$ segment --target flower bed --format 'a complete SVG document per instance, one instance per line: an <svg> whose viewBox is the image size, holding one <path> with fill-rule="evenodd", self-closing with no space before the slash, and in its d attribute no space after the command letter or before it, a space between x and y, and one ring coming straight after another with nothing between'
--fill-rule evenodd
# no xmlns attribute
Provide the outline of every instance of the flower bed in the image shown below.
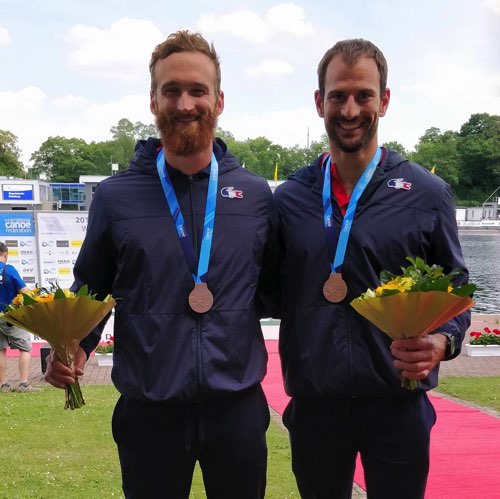
<svg viewBox="0 0 500 499"><path fill-rule="evenodd" d="M112 354L114 350L114 338L112 335L109 340L104 343L99 344L96 348L95 351L96 354Z"/></svg>
<svg viewBox="0 0 500 499"><path fill-rule="evenodd" d="M469 343L465 345L466 353L469 356L500 356L500 329L496 328L492 329L485 327L482 332L473 331L469 334L470 338Z"/></svg>

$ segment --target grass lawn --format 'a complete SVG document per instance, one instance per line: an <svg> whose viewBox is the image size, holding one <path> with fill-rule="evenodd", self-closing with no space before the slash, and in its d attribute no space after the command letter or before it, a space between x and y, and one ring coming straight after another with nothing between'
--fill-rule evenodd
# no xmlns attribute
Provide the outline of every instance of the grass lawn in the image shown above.
<svg viewBox="0 0 500 499"><path fill-rule="evenodd" d="M436 391L464 400L472 402L478 405L493 409L500 412L500 376L492 377L441 377Z"/></svg>
<svg viewBox="0 0 500 499"><path fill-rule="evenodd" d="M118 395L113 386L84 386L83 390L87 405L75 411L64 411L64 391L48 388L36 393L0 393L0 499L80 499L118 498L123 497L120 481L120 472L116 448L111 435L111 415ZM287 433L273 420L267 434L269 451L268 484L266 498L274 499L299 498L290 464L290 453ZM191 495L191 499L201 499L205 497L200 471L197 467Z"/></svg>
<svg viewBox="0 0 500 499"><path fill-rule="evenodd" d="M80 499L121 498L120 473L116 449L111 434L110 424L112 411L118 395L113 386L86 386L82 387L88 404L80 410L64 411L64 393L51 387L35 393L0 393L0 499ZM269 451L268 482L266 499L286 499L299 497L291 469L288 436L276 421L272 421L267 435ZM457 378L453 377L442 377L437 391L500 411L500 377ZM201 499L205 497L200 471L197 467L194 478L191 499Z"/></svg>

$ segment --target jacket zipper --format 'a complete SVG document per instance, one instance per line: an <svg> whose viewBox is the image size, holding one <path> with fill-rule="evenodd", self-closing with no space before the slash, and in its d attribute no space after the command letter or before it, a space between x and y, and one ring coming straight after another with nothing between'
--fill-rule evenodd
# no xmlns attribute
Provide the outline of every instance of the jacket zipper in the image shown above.
<svg viewBox="0 0 500 499"><path fill-rule="evenodd" d="M193 250L196 257L196 263L199 259L198 240L198 236L196 214L196 208L194 196L194 190L193 185L194 179L192 175L188 175L188 180L190 196L192 219L192 232ZM199 319L197 317L195 326L196 328L196 361L197 387L198 395L201 396L202 382L202 367L201 344L201 324Z"/></svg>

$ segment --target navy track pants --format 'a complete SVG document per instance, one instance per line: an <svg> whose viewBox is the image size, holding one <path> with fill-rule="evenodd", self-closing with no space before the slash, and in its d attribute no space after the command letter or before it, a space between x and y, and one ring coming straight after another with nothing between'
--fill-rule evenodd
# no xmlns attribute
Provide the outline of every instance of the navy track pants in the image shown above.
<svg viewBox="0 0 500 499"><path fill-rule="evenodd" d="M436 412L425 393L416 393L406 397L382 399L324 399L318 400L292 399L286 409L283 418L284 425L289 429L292 452L292 465L302 499L347 499L351 497L356 457L359 452L363 464L367 493L369 499L423 499L429 467L429 451L430 431L436 420Z"/></svg>
<svg viewBox="0 0 500 499"><path fill-rule="evenodd" d="M139 401L121 396L114 410L112 425L114 439L117 444L122 474L122 485L126 499L188 499L195 463L199 462L208 499L263 499L265 494L267 462L267 448L265 434L269 424L269 410L265 396L260 385L247 390L216 399L195 403L168 402L160 403Z"/></svg>

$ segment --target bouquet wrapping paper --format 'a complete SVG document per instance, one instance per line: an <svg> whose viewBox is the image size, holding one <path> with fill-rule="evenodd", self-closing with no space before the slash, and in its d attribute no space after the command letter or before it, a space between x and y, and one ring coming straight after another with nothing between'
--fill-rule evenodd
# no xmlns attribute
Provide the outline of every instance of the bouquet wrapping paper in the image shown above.
<svg viewBox="0 0 500 499"><path fill-rule="evenodd" d="M382 297L363 300L354 300L350 303L354 309L393 339L404 339L421 337L435 330L456 316L472 307L475 301L468 297L464 297L441 291L400 293Z"/></svg>
<svg viewBox="0 0 500 499"><path fill-rule="evenodd" d="M104 301L96 300L85 291L79 296L59 289L54 293L50 293L33 300L29 293L25 295L29 304L11 306L0 317L4 320L30 332L46 340L57 354L63 363L70 367L74 368L74 358L80 342L85 337L108 315L117 302L109 295ZM81 407L85 404L77 378L76 384L66 386L66 401L65 408L73 409Z"/></svg>

